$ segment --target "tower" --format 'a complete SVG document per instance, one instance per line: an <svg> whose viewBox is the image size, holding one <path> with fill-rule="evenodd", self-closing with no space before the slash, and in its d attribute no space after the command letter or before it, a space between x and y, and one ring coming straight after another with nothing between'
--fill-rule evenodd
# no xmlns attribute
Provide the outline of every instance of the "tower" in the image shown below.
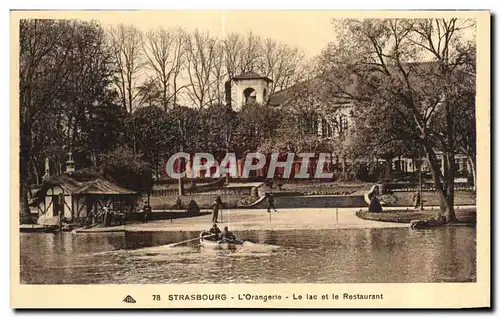
<svg viewBox="0 0 500 318"><path fill-rule="evenodd" d="M267 103L269 92L269 84L273 81L267 77L263 76L251 71L234 77L231 89L231 94L232 106L234 110L238 111L247 103L255 102L261 104Z"/></svg>

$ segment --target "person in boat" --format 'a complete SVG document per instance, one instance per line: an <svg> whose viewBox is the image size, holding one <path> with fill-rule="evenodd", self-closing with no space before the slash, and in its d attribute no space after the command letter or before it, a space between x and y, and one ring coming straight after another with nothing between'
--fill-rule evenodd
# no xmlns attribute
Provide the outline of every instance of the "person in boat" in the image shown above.
<svg viewBox="0 0 500 318"><path fill-rule="evenodd" d="M216 223L215 222L209 231L209 234L214 234L214 237L213 235L212 239L217 240L221 239L220 238L221 231L218 227Z"/></svg>
<svg viewBox="0 0 500 318"><path fill-rule="evenodd" d="M231 241L236 241L236 236L230 231L229 231L227 226L225 226L223 231L222 234L222 241L228 241L233 242Z"/></svg>

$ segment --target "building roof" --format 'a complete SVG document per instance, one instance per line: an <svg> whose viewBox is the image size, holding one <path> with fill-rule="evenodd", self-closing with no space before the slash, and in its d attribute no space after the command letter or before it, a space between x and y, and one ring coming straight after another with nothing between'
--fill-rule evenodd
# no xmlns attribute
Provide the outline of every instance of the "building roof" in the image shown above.
<svg viewBox="0 0 500 318"><path fill-rule="evenodd" d="M61 187L65 194L74 195L84 195L88 194L99 195L129 195L136 194L136 192L123 188L101 177L95 177L88 181L80 182L74 179L74 174L63 173L52 177L44 181L40 188L35 192L30 204L31 206L38 204L39 202L43 202L47 190L55 186Z"/></svg>
<svg viewBox="0 0 500 318"><path fill-rule="evenodd" d="M44 181L39 191L42 191L44 194L46 190L54 186L58 186L62 188L65 193L71 194L80 187L81 187L82 183L76 180L66 173L64 173L59 175L53 176L48 179Z"/></svg>
<svg viewBox="0 0 500 318"><path fill-rule="evenodd" d="M96 178L96 179L83 183L82 186L77 189L72 193L82 195L88 194L99 195L129 195L136 194L136 192L121 187L103 178Z"/></svg>
<svg viewBox="0 0 500 318"><path fill-rule="evenodd" d="M268 101L268 105L273 106L280 106L299 96L306 96L313 92L318 92L322 89L325 89L325 85L321 81L320 77L316 77L298 83L294 85L280 91L275 92L269 95Z"/></svg>
<svg viewBox="0 0 500 318"><path fill-rule="evenodd" d="M273 81L269 78L261 75L255 72L251 71L250 71L243 74L233 77L233 80L243 80L258 79L262 79L269 82L271 82Z"/></svg>

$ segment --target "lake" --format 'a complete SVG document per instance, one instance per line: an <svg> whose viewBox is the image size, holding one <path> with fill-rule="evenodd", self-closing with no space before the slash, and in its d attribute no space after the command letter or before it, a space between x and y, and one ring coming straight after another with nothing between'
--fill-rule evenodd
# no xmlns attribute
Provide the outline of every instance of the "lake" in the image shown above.
<svg viewBox="0 0 500 318"><path fill-rule="evenodd" d="M407 228L355 229L273 231L250 231L234 232L238 237L256 243L281 246L271 253L266 247L260 250L245 250L238 252L203 250L196 241L174 248L162 248L161 245L197 237L198 232L140 232L87 234L57 233L21 233L21 283L28 284L137 284L190 283L382 283L437 282L476 282L476 227L458 226L424 230L412 230Z"/></svg>

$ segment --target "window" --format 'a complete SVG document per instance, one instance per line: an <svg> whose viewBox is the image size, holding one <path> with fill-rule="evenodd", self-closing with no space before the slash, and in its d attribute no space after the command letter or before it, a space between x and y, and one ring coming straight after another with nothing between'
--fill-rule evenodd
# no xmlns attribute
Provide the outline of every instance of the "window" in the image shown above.
<svg viewBox="0 0 500 318"><path fill-rule="evenodd" d="M244 103L255 103L256 101L256 93L254 89L249 87L250 88L245 89L243 93L244 95Z"/></svg>

